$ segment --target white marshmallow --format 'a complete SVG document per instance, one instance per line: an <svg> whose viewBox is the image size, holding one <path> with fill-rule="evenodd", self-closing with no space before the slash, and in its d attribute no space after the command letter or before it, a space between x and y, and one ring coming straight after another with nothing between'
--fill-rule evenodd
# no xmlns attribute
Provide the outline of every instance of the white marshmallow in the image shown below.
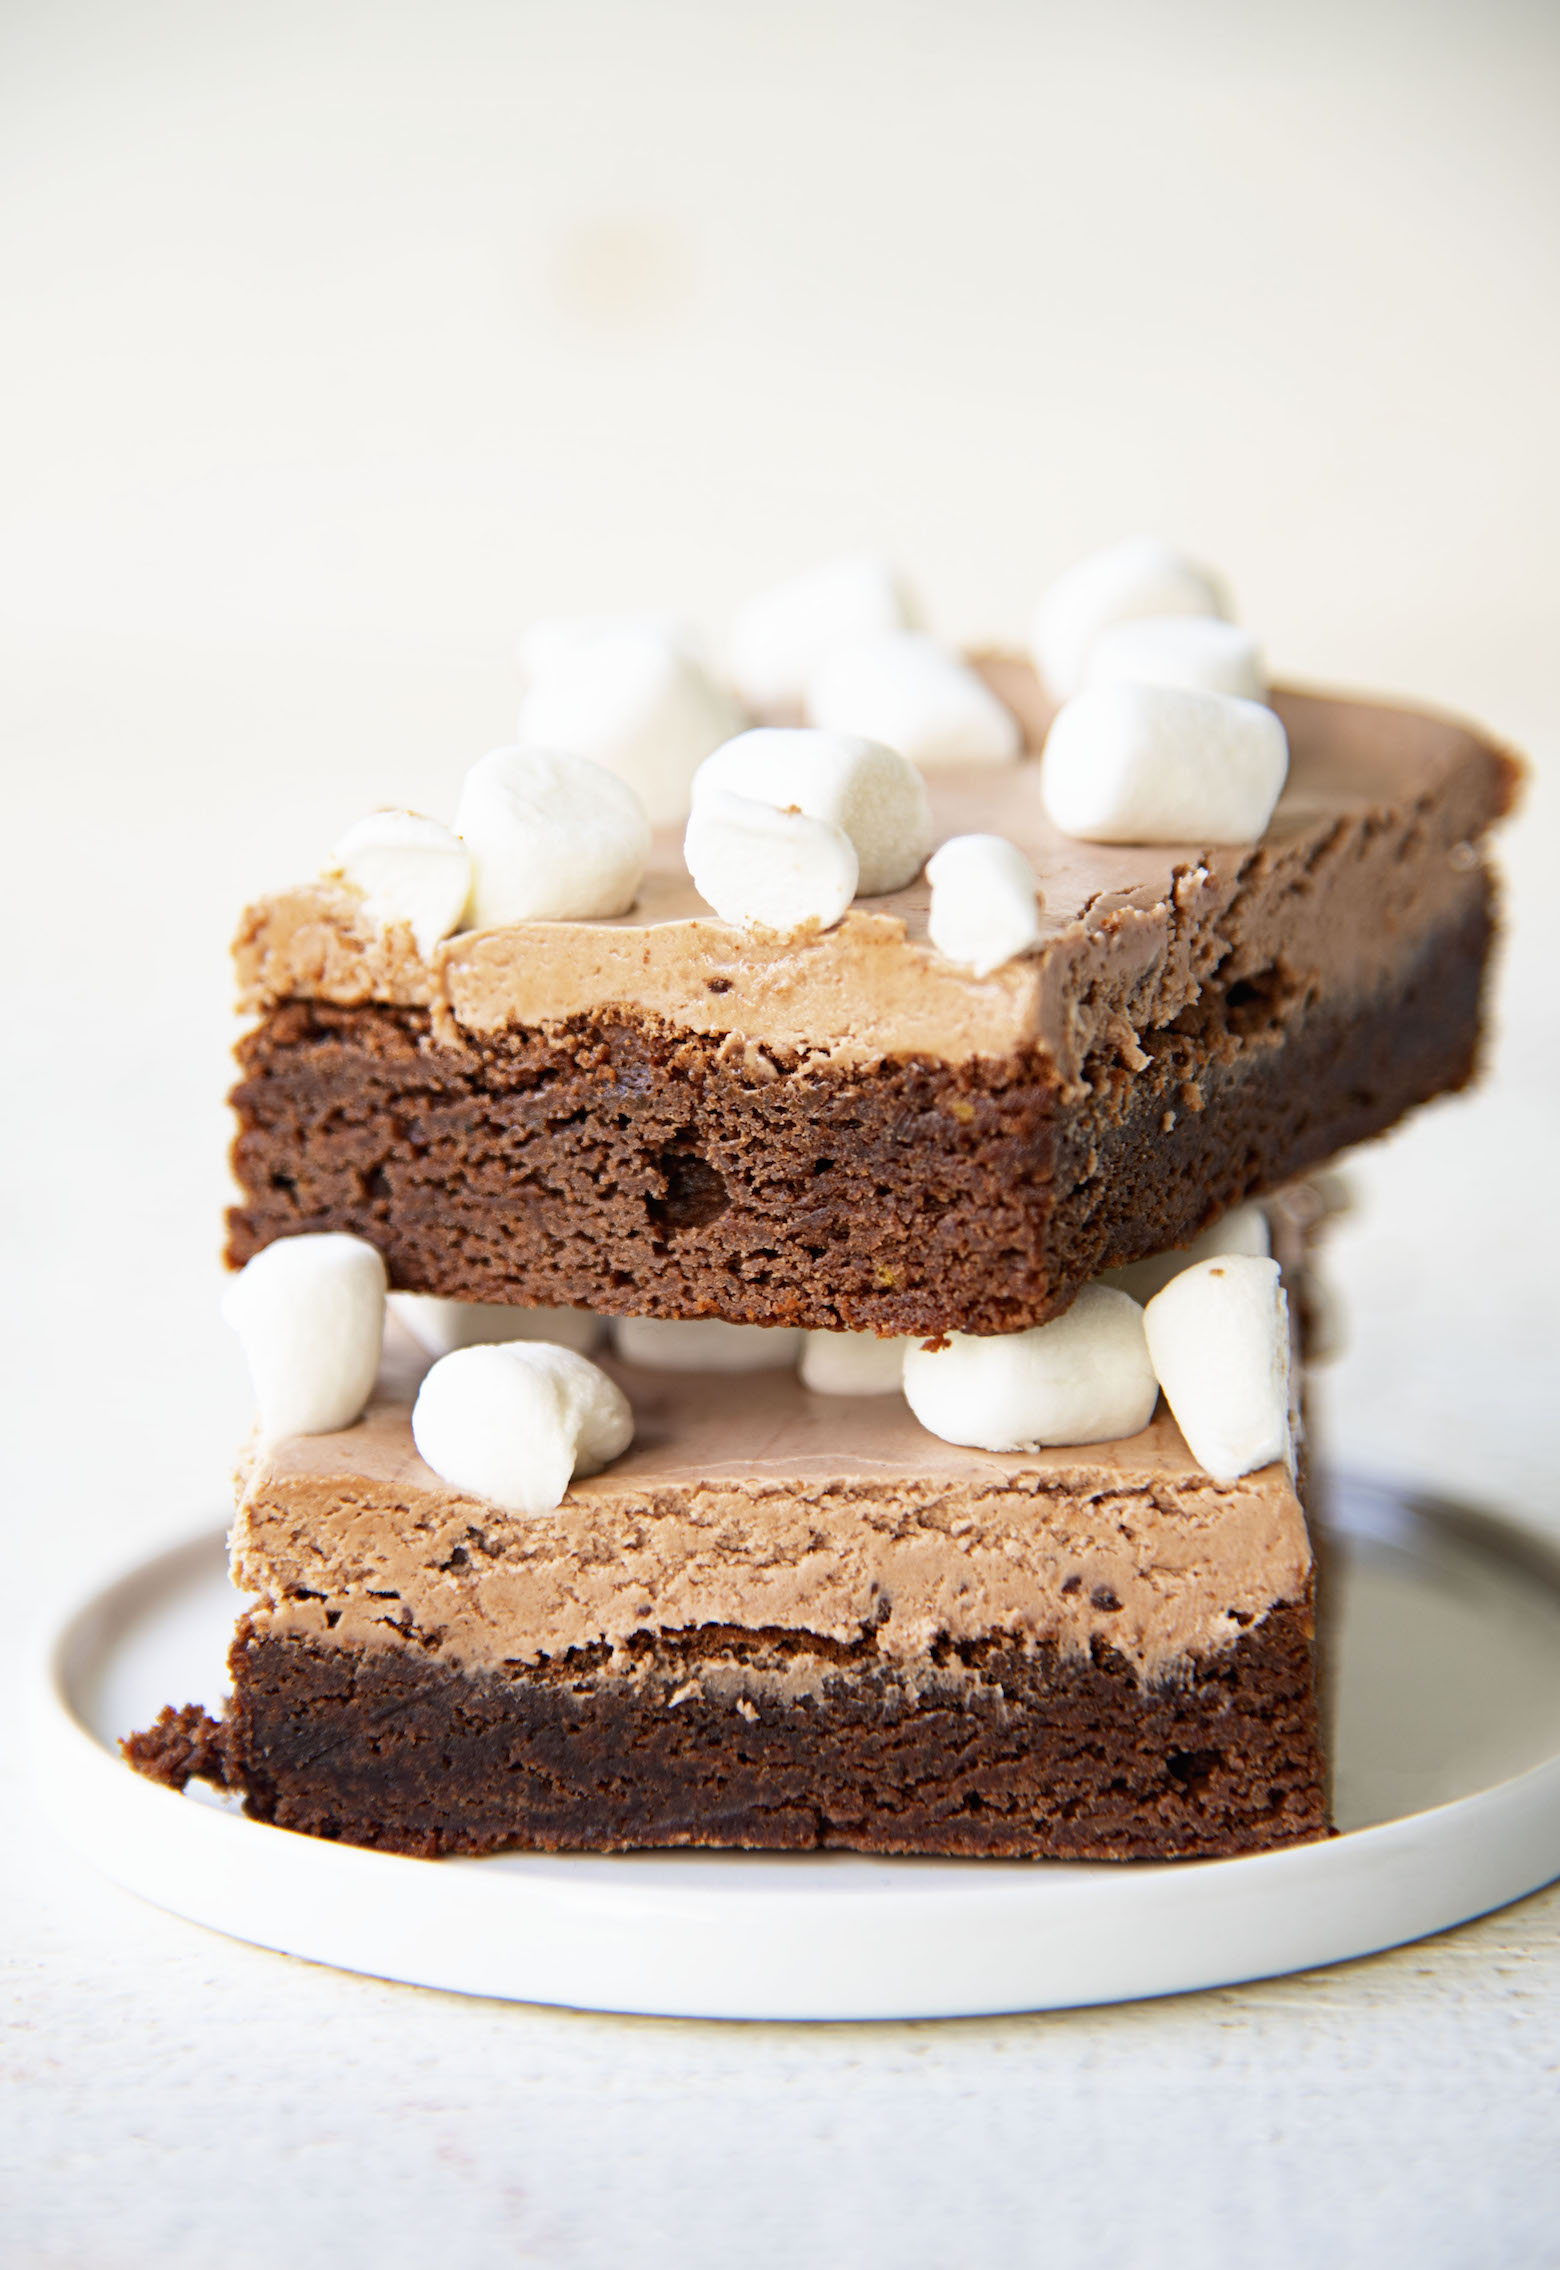
<svg viewBox="0 0 1560 2270"><path fill-rule="evenodd" d="M1110 843L1241 844L1257 840L1270 820L1289 767L1287 736L1274 711L1262 704L1225 695L1120 681L1091 688L1067 703L1057 714L1046 740L1041 771L1041 796L1054 825L1075 839Z"/></svg>
<svg viewBox="0 0 1560 2270"><path fill-rule="evenodd" d="M984 1337L955 1334L936 1352L917 1342L906 1348L903 1388L916 1418L932 1433L952 1443L999 1452L1032 1450L1040 1446L1115 1441L1138 1434L1152 1417L1158 1391L1145 1337L1142 1311L1126 1295L1095 1284L1085 1285L1066 1314L1048 1324L1012 1334Z"/></svg>
<svg viewBox="0 0 1560 2270"><path fill-rule="evenodd" d="M773 713L800 709L813 674L834 646L906 625L911 618L903 591L890 567L874 557L848 557L818 566L754 597L740 610L733 624L730 646L732 675L743 698L755 712Z"/></svg>
<svg viewBox="0 0 1560 2270"><path fill-rule="evenodd" d="M632 907L650 851L651 830L644 808L633 788L586 758L510 746L489 751L466 774L455 816L455 827L472 857L472 885L464 919L469 929L536 919L594 919L620 915Z"/></svg>
<svg viewBox="0 0 1560 2270"><path fill-rule="evenodd" d="M412 1414L412 1434L422 1460L451 1487L515 1512L537 1517L556 1508L574 1477L592 1474L624 1452L634 1436L632 1414L625 1396L600 1368L568 1348L540 1342L511 1342L460 1348L436 1362L421 1385Z"/></svg>
<svg viewBox="0 0 1560 2270"><path fill-rule="evenodd" d="M1268 1257L1272 1245L1266 1212L1256 1202L1235 1206L1182 1250L1167 1250L1102 1274L1100 1282L1128 1293L1142 1305L1150 1301L1178 1274L1202 1261L1227 1255Z"/></svg>
<svg viewBox="0 0 1560 2270"><path fill-rule="evenodd" d="M528 671L517 720L516 741L530 748L566 750L591 760L631 785L657 825L678 820L688 811L690 780L702 760L746 722L739 707L705 670L685 640L652 619L585 618L537 624L522 645L522 666Z"/></svg>
<svg viewBox="0 0 1560 2270"><path fill-rule="evenodd" d="M1037 669L1053 697L1064 702L1083 687L1093 640L1111 624L1151 616L1227 616L1230 611L1225 593L1213 575L1159 539L1138 536L1077 561L1050 585L1039 602L1032 633L1032 650Z"/></svg>
<svg viewBox="0 0 1560 2270"><path fill-rule="evenodd" d="M1290 1455L1289 1336L1286 1299L1276 1261L1235 1254L1202 1262L1179 1273L1143 1312L1148 1346L1159 1381L1192 1455L1214 1480L1225 1483Z"/></svg>
<svg viewBox="0 0 1560 2270"><path fill-rule="evenodd" d="M576 1478L589 1477L622 1455L633 1441L635 1421L626 1395L596 1363L564 1345L543 1343L506 1343L508 1353L524 1362L550 1369L562 1383L572 1420L578 1427L574 1471Z"/></svg>
<svg viewBox="0 0 1560 2270"><path fill-rule="evenodd" d="M905 1338L880 1338L868 1332L815 1330L806 1332L800 1367L801 1383L813 1393L854 1396L877 1395L902 1391L904 1352L910 1344Z"/></svg>
<svg viewBox="0 0 1560 2270"><path fill-rule="evenodd" d="M809 680L804 707L811 724L828 731L864 735L888 744L920 766L1011 761L1021 754L1022 735L1015 717L968 664L924 633L900 628L834 647Z"/></svg>
<svg viewBox="0 0 1560 2270"><path fill-rule="evenodd" d="M551 1342L588 1355L605 1330L603 1319L588 1310L564 1307L519 1307L487 1303L473 1303L420 1294L391 1293L389 1305L427 1353L438 1358L464 1346L505 1343L519 1339Z"/></svg>
<svg viewBox="0 0 1560 2270"><path fill-rule="evenodd" d="M794 1367L801 1352L803 1333L792 1328L737 1325L717 1319L670 1320L640 1317L616 1319L611 1327L616 1351L623 1361L649 1369L684 1372L699 1371L740 1373Z"/></svg>
<svg viewBox="0 0 1560 2270"><path fill-rule="evenodd" d="M756 799L712 789L700 793L684 836L684 856L695 887L724 922L789 935L810 928L827 929L840 920L855 894L859 871L856 851L842 829L797 810L784 811Z"/></svg>
<svg viewBox="0 0 1560 2270"><path fill-rule="evenodd" d="M694 806L716 790L751 798L784 810L793 808L841 830L851 841L858 859L857 892L868 897L902 888L918 874L932 842L932 821L926 786L918 770L896 749L862 737L798 728L757 728L739 735L708 757L692 784Z"/></svg>
<svg viewBox="0 0 1560 2270"><path fill-rule="evenodd" d="M942 955L983 977L1038 944L1040 937L1039 909L1042 902L1031 866L1017 846L1000 836L973 834L950 839L929 860L926 874L933 888L927 926L931 942Z"/></svg>
<svg viewBox="0 0 1560 2270"><path fill-rule="evenodd" d="M1125 680L1219 693L1265 702L1269 691L1258 641L1241 626L1212 616L1158 616L1122 622L1103 630L1089 648L1086 683L1094 685Z"/></svg>
<svg viewBox="0 0 1560 2270"><path fill-rule="evenodd" d="M331 870L364 893L365 911L377 926L408 925L424 958L458 926L470 892L471 864L467 849L453 832L438 821L405 810L381 810L357 822L335 845Z"/></svg>
<svg viewBox="0 0 1560 2270"><path fill-rule="evenodd" d="M225 1292L221 1311L241 1340L258 1403L260 1429L266 1438L327 1433L349 1426L358 1418L373 1392L383 1340L387 1279L383 1260L371 1243L340 1233L312 1233L279 1239L254 1256Z"/></svg>

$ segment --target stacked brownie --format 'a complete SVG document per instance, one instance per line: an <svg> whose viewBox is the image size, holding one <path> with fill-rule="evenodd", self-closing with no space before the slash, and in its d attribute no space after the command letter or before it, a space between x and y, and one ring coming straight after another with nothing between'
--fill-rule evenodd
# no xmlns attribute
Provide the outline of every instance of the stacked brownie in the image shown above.
<svg viewBox="0 0 1560 2270"><path fill-rule="evenodd" d="M224 1779L262 1820L414 1853L691 1845L1113 1859L1245 1852L1325 1833L1310 1540L1278 1257L1293 1295L1304 1259L1295 1181L1473 1073L1493 915L1483 837L1513 797L1512 761L1461 725L1408 710L1265 689L1214 588L1173 555L1140 546L1089 564L1050 596L1031 660L956 657L908 626L894 586L859 562L770 597L738 628L739 696L770 729L708 747L731 721L688 648L643 626L560 626L537 642L527 700L574 749L496 752L449 830L399 814L365 825L330 875L249 910L236 949L251 1030L240 1048L233 1312L254 1363L263 1423L242 1464L232 1568L245 1595L225 1720L169 1712L128 1751L160 1779ZM613 740L589 742L603 684L632 688ZM654 810L693 809L652 836L633 782Z"/></svg>

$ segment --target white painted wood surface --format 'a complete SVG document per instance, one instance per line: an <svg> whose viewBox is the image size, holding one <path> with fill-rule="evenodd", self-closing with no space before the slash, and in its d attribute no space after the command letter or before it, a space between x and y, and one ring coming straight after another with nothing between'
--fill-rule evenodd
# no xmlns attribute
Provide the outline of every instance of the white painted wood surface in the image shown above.
<svg viewBox="0 0 1560 2270"><path fill-rule="evenodd" d="M717 631L734 596L817 555L872 541L899 557L950 635L1020 632L1039 582L1088 544L1151 524L1225 565L1281 673L1407 689L1484 716L1548 767L1508 850L1513 925L1491 1079L1359 1162L1360 1211L1337 1240L1352 1346L1325 1393L1331 1436L1350 1456L1560 1521L1553 1451L1557 1008L1552 972L1557 583L1555 17L1533 8L1181 6L719 9L710 1L197 8L85 0L0 24L7 386L1 586L9 960L4 1344L7 1574L21 1604L218 1506L248 1398L216 1309L230 925L244 895L303 874L362 809L403 798L446 814L465 763L509 732L513 633L527 614L570 606L681 605ZM1423 1947L1330 1973L1154 2006L995 2023L807 2031L601 2020L459 2001L319 1971L192 1932L83 1873L31 1821L9 1735L0 1945L10 1979L0 2252L28 2266L609 2263L1545 2264L1560 2258L1560 1892Z"/></svg>

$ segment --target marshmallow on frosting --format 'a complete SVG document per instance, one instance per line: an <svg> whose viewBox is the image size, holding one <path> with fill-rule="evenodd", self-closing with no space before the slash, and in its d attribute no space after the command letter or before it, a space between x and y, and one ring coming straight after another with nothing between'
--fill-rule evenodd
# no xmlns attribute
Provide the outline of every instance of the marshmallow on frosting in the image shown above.
<svg viewBox="0 0 1560 2270"><path fill-rule="evenodd" d="M601 765L633 787L655 823L675 821L687 811L692 774L709 753L741 728L744 720L736 704L706 671L685 639L656 619L580 618L538 622L521 643L521 664L526 676L517 722L517 741L529 748L567 750Z"/></svg>
<svg viewBox="0 0 1560 2270"><path fill-rule="evenodd" d="M458 837L440 822L409 811L386 809L370 814L346 832L334 849L332 871L363 893L366 914L381 928L403 923L412 930L419 952L426 958L437 943L456 929L469 896L471 876L470 856Z"/></svg>
<svg viewBox="0 0 1560 2270"><path fill-rule="evenodd" d="M568 1348L542 1342L514 1341L458 1349L435 1363L422 1383L411 1417L412 1435L423 1462L453 1488L517 1513L538 1516L556 1508L575 1476L586 1477L622 1454L633 1439L633 1419L626 1397L600 1367Z"/></svg>
<svg viewBox="0 0 1560 2270"><path fill-rule="evenodd" d="M1211 573L1157 538L1138 537L1093 554L1074 564L1051 584L1039 602L1032 634L1032 653L1039 673L1055 700L1066 701L1085 684L1094 639L1114 623L1154 616L1228 616L1227 596Z"/></svg>
<svg viewBox="0 0 1560 2270"><path fill-rule="evenodd" d="M1260 649L1252 635L1239 625L1211 616L1162 616L1137 619L1113 625L1099 634L1090 647L1086 677L1089 685L1126 681L1175 686L1265 702L1268 690Z"/></svg>
<svg viewBox="0 0 1560 2270"><path fill-rule="evenodd" d="M335 1432L354 1423L372 1394L382 1347L387 1277L381 1254L364 1240L342 1233L311 1233L279 1239L255 1255L230 1285L223 1299L223 1315L242 1343L258 1404L261 1433L268 1439Z"/></svg>
<svg viewBox="0 0 1560 2270"><path fill-rule="evenodd" d="M927 931L934 947L950 960L967 966L980 978L1040 943L1040 897L1029 861L1012 841L995 835L973 834L950 839L931 857L926 870L932 889Z"/></svg>
<svg viewBox="0 0 1560 2270"><path fill-rule="evenodd" d="M858 859L858 893L870 897L902 888L919 873L933 838L927 790L919 772L896 748L851 734L796 728L757 728L739 735L711 755L692 784L694 806L719 791L765 802L783 811L793 809L837 828L849 838Z"/></svg>
<svg viewBox="0 0 1560 2270"><path fill-rule="evenodd" d="M1256 1256L1230 1255L1198 1263L1179 1273L1143 1312L1148 1348L1168 1402L1192 1455L1214 1480L1225 1483L1288 1456L1290 1448L1289 1335L1286 1300L1277 1262Z"/></svg>
<svg viewBox="0 0 1560 2270"><path fill-rule="evenodd" d="M801 1383L811 1392L830 1395L864 1396L902 1392L904 1352L910 1344L905 1338L880 1338L868 1332L815 1329L806 1332L800 1367Z"/></svg>
<svg viewBox="0 0 1560 2270"><path fill-rule="evenodd" d="M612 1328L615 1349L623 1361L649 1369L738 1373L794 1367L802 1348L803 1334L794 1328L739 1325L713 1318L680 1320L641 1317L616 1319Z"/></svg>
<svg viewBox="0 0 1560 2270"><path fill-rule="evenodd" d="M698 796L685 833L684 856L694 886L724 922L786 936L829 928L842 918L856 892L859 870L856 852L848 836L838 827L795 808L785 810L755 798L710 787Z"/></svg>
<svg viewBox="0 0 1560 2270"><path fill-rule="evenodd" d="M1268 826L1288 771L1288 738L1276 714L1264 704L1221 694L1123 681L1092 687L1068 702L1055 717L1044 745L1041 796L1053 824L1070 837L1097 842L1239 844L1256 840Z"/></svg>
<svg viewBox="0 0 1560 2270"><path fill-rule="evenodd" d="M639 796L623 781L588 759L509 745L490 751L467 772L454 823L472 859L472 884L465 926L484 927L537 919L602 919L625 913L633 904L650 850L651 828Z"/></svg>
<svg viewBox="0 0 1560 2270"><path fill-rule="evenodd" d="M1267 1257L1272 1249L1268 1219L1261 1205L1250 1202L1234 1207L1184 1249L1168 1250L1104 1273L1099 1281L1127 1293L1141 1304L1149 1303L1179 1273L1203 1261L1228 1255Z"/></svg>
<svg viewBox="0 0 1560 2270"><path fill-rule="evenodd" d="M811 724L828 731L866 735L893 747L920 766L1009 761L1021 754L1022 738L1017 720L969 664L922 632L897 628L833 648L808 683L805 706Z"/></svg>
<svg viewBox="0 0 1560 2270"><path fill-rule="evenodd" d="M1084 1287L1066 1313L1047 1325L1000 1336L947 1335L942 1344L911 1344L904 1357L904 1392L916 1417L928 1431L951 1443L996 1452L1026 1451L1045 1446L1122 1440L1140 1432L1151 1419L1159 1392L1145 1336L1143 1313L1126 1294L1093 1283Z"/></svg>
<svg viewBox="0 0 1560 2270"><path fill-rule="evenodd" d="M529 1308L487 1303L474 1303L421 1294L391 1293L389 1306L429 1355L441 1357L461 1347L526 1339L552 1342L587 1355L598 1342L605 1328L603 1320L592 1311L576 1308L542 1307Z"/></svg>
<svg viewBox="0 0 1560 2270"><path fill-rule="evenodd" d="M815 673L835 647L905 626L910 618L902 589L889 566L874 557L848 557L818 566L752 598L735 617L730 645L732 673L740 693L752 709L768 715L801 709Z"/></svg>

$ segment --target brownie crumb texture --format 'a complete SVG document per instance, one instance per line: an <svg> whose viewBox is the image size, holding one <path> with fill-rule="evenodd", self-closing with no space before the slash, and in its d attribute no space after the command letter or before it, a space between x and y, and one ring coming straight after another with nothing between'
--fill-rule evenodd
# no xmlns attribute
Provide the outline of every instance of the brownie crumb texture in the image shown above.
<svg viewBox="0 0 1560 2270"><path fill-rule="evenodd" d="M198 1772L243 1790L252 1816L314 1835L425 1857L518 1848L604 1851L685 1846L1113 1861L1229 1855L1325 1835L1327 1794L1314 1702L1312 1613L1308 1602L1281 1605L1219 1655L1183 1664L1181 1678L1145 1689L1127 1661L1102 1643L1086 1658L994 1640L950 1651L912 1676L876 1657L822 1649L799 1690L800 1645L723 1632L649 1642L628 1668L572 1661L531 1671L462 1672L408 1648L347 1649L240 1626L230 1659L235 1691L224 1728L197 1713L169 1713L124 1746L131 1763L176 1786Z"/></svg>
<svg viewBox="0 0 1560 2270"><path fill-rule="evenodd" d="M138 1772L165 1787L181 1792L190 1779L200 1779L222 1789L242 1785L230 1772L229 1746L232 1730L230 1722L214 1720L201 1705L189 1704L178 1710L166 1705L150 1728L120 1740L121 1754Z"/></svg>

